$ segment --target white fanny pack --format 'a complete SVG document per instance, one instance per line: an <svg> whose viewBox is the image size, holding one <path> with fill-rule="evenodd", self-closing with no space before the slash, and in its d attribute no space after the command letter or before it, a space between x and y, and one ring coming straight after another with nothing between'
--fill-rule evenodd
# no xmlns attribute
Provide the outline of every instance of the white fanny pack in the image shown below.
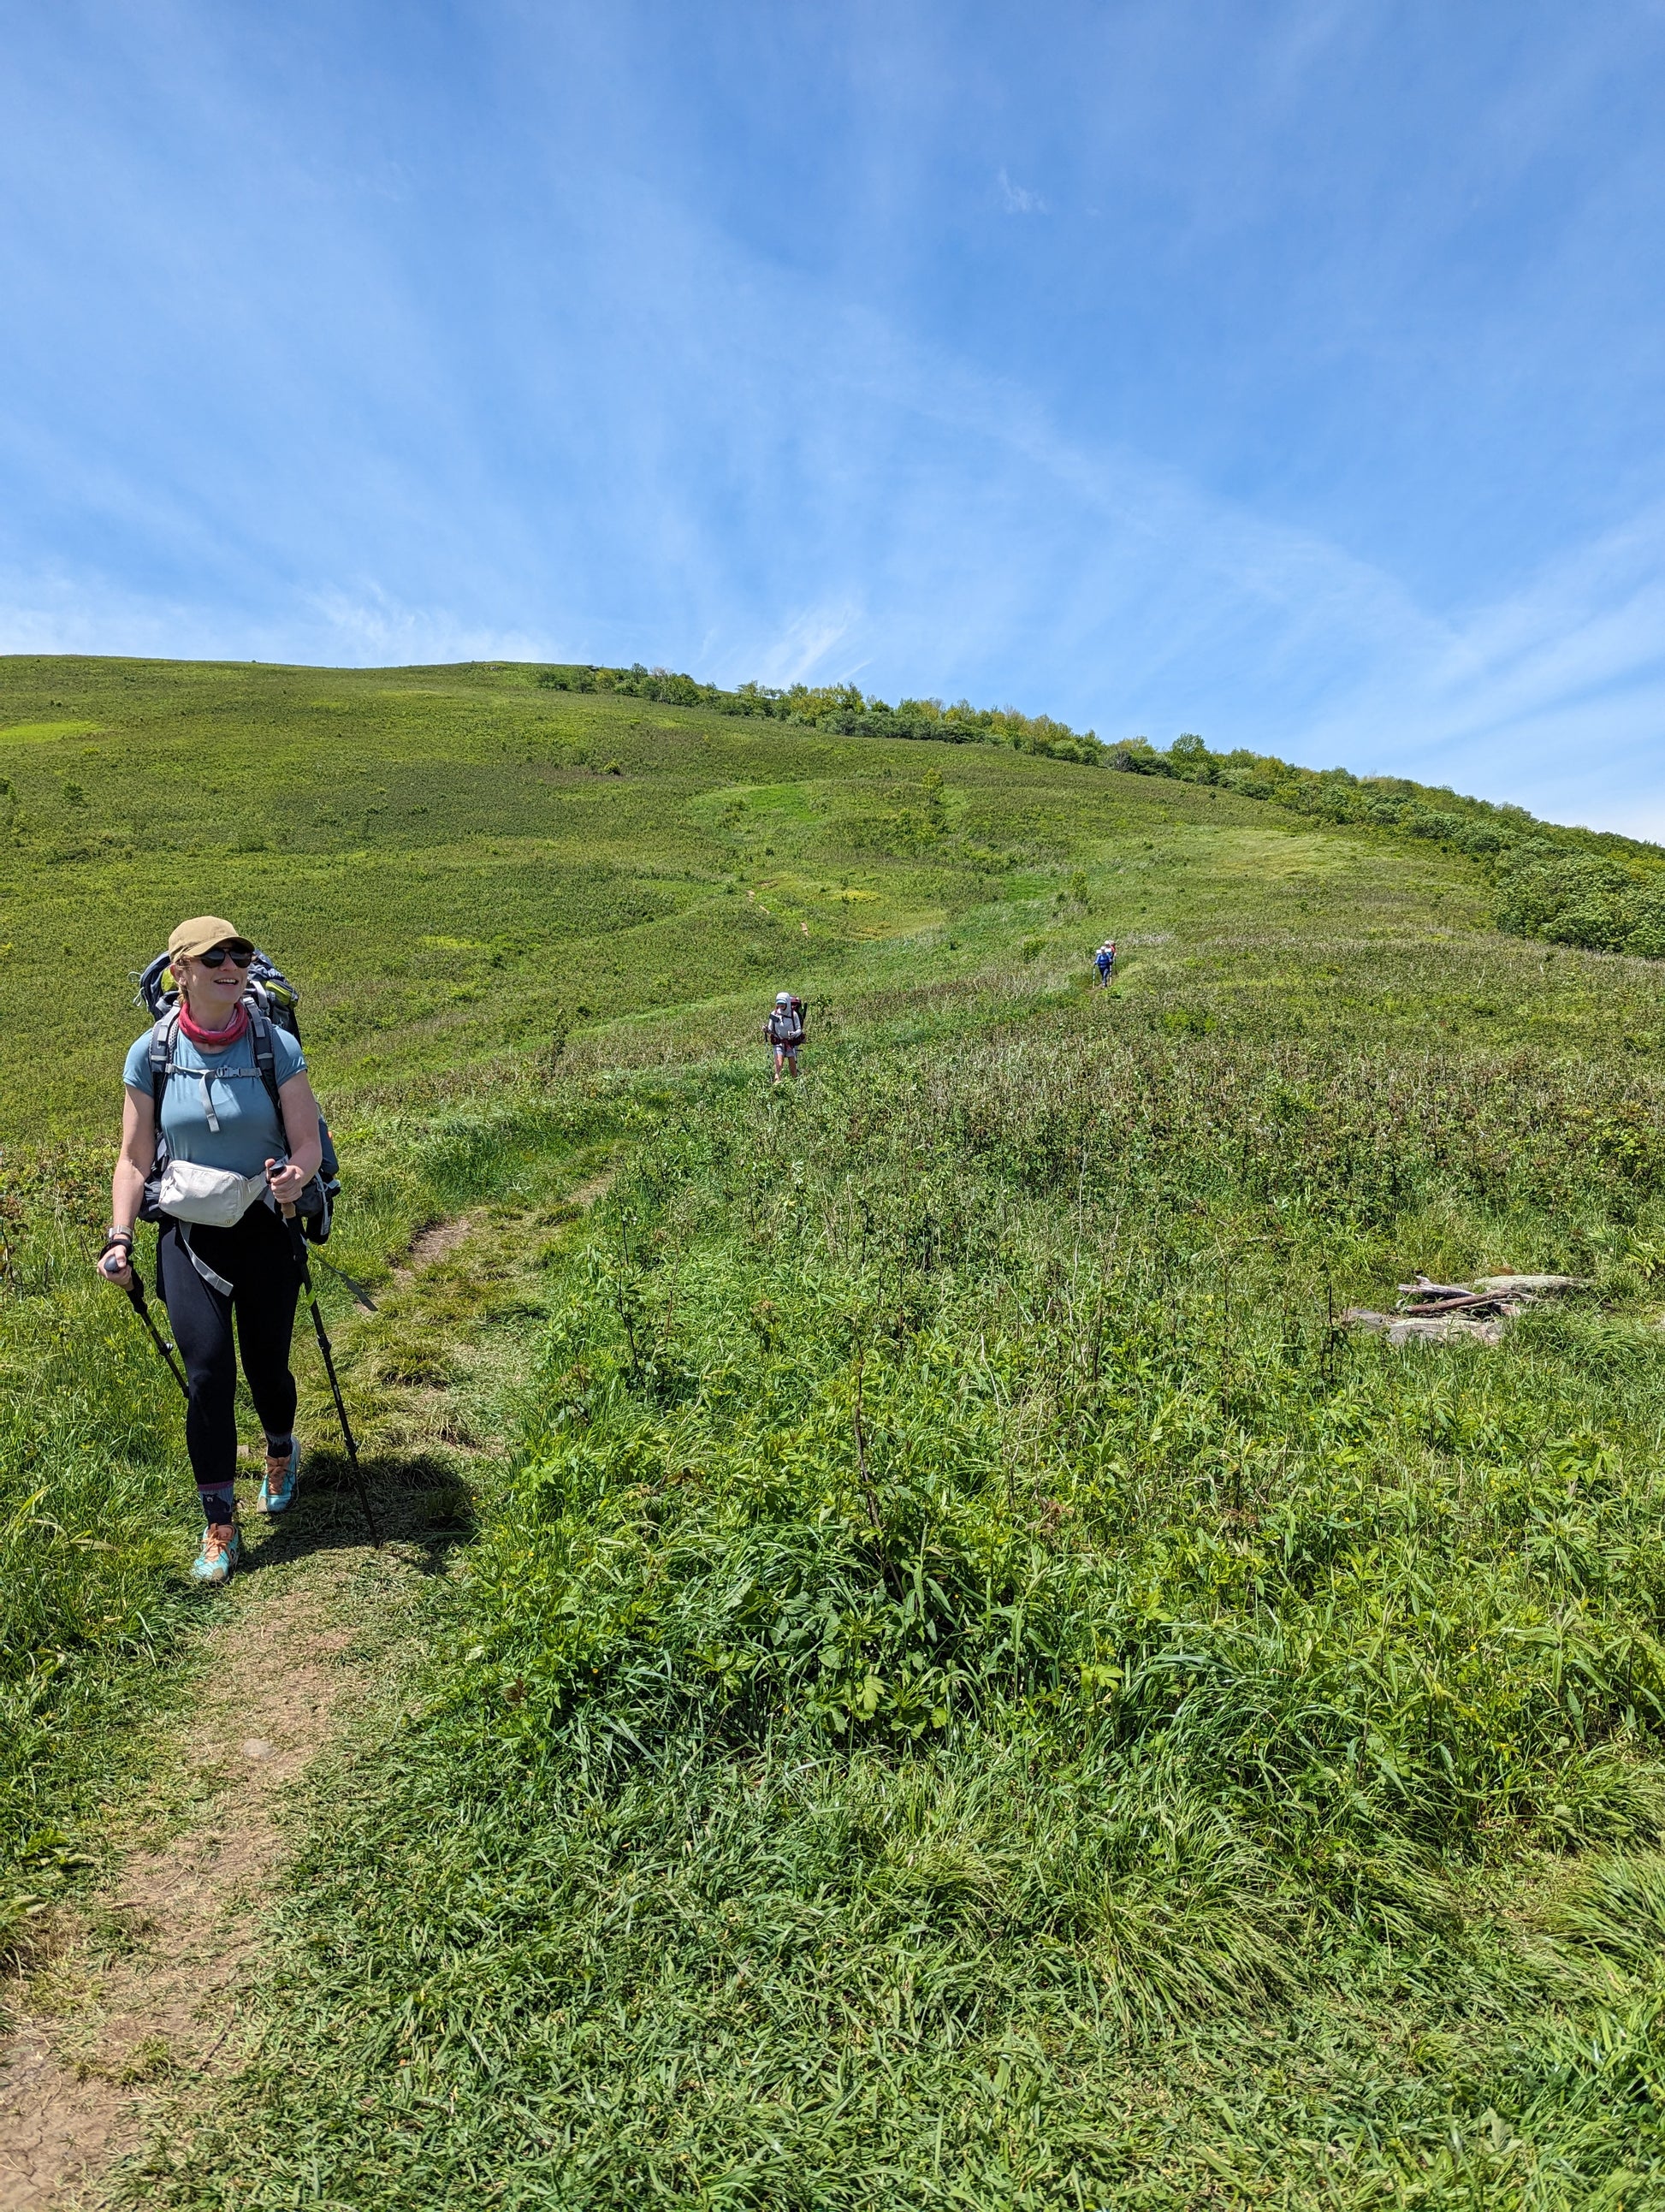
<svg viewBox="0 0 1665 2212"><path fill-rule="evenodd" d="M174 1219L196 1224L224 1227L234 1226L251 1206L265 1195L268 1187L264 1173L249 1176L171 1158L167 1164L158 1188L156 1203L161 1212Z"/></svg>

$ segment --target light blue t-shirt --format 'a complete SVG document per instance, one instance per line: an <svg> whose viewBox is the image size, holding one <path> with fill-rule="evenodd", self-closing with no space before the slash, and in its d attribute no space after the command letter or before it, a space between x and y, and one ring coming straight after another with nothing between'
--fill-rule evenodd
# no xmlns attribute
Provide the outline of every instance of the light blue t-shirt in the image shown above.
<svg viewBox="0 0 1665 2212"><path fill-rule="evenodd" d="M219 1053L203 1054L176 1030L173 1043L173 1073L166 1085L161 1115L161 1130L173 1158L245 1175L259 1174L267 1158L284 1158L289 1149L277 1114L255 1062L252 1030ZM306 1065L299 1042L274 1025L271 1030L276 1078L280 1087ZM124 1066L124 1084L149 1097L152 1086L149 1060L149 1031L131 1047ZM211 1070L206 1091L220 1128L210 1128L202 1075L189 1071Z"/></svg>

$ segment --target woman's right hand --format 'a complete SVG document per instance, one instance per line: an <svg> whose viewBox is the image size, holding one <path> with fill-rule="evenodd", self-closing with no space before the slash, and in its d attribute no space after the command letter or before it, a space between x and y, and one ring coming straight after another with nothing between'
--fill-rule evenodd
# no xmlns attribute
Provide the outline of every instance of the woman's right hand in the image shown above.
<svg viewBox="0 0 1665 2212"><path fill-rule="evenodd" d="M131 1247L119 1241L106 1246L96 1264L97 1271L103 1279L125 1291L131 1288L133 1281Z"/></svg>

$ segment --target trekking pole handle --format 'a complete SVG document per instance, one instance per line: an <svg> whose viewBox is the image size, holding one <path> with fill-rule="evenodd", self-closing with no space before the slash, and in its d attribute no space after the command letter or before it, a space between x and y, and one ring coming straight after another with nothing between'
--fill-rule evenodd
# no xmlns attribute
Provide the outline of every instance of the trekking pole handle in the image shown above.
<svg viewBox="0 0 1665 2212"><path fill-rule="evenodd" d="M134 1241L131 1233L113 1229L107 1237L98 1263L99 1270L110 1280L116 1280L123 1269L132 1267Z"/></svg>
<svg viewBox="0 0 1665 2212"><path fill-rule="evenodd" d="M297 1219L296 1205L293 1202L275 1201L281 1216L290 1227L292 1237ZM266 1176L269 1190L273 1180L273 1164L269 1162L266 1170ZM288 1164L286 1161L279 1164L278 1172L282 1170L282 1167Z"/></svg>

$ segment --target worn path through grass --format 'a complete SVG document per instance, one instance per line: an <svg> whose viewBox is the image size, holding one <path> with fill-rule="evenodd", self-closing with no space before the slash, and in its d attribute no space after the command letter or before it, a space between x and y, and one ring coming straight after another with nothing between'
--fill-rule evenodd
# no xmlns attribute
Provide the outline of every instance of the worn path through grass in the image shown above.
<svg viewBox="0 0 1665 2212"><path fill-rule="evenodd" d="M281 1881L308 1772L341 1741L375 1739L398 1713L410 1651L421 1638L434 1581L471 1522L466 1462L494 1449L521 1316L531 1317L530 1244L548 1236L546 1213L486 1208L422 1232L376 1313L340 1332L349 1401L375 1407L363 1441L384 1545L371 1548L352 1490L329 1486L334 1465L321 1402L308 1408L313 1474L290 1516L274 1523L252 1515L254 1474L243 1481L245 1564L203 1642L179 1707L158 1727L141 1788L112 1811L109 1870L92 1893L59 1908L0 1999L16 2027L0 2052L0 2212L102 2203L114 2164L141 2148L155 2118L210 2100L246 2058L247 1995L265 1963L265 1901ZM401 1380L409 1345L443 1326L447 1372ZM602 1174L576 1189L561 1211L575 1214L606 1186Z"/></svg>

